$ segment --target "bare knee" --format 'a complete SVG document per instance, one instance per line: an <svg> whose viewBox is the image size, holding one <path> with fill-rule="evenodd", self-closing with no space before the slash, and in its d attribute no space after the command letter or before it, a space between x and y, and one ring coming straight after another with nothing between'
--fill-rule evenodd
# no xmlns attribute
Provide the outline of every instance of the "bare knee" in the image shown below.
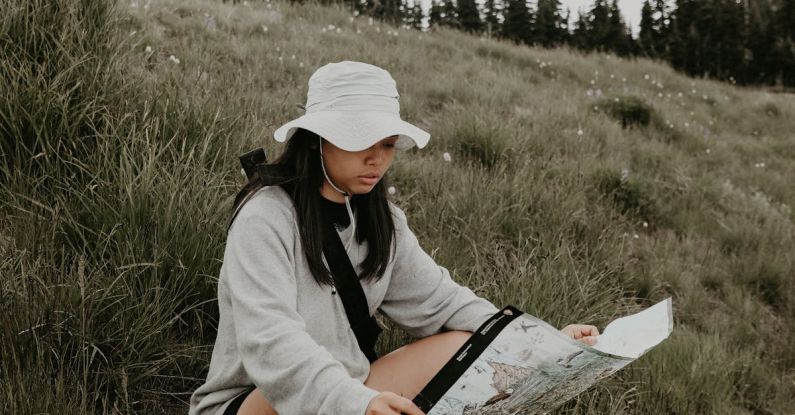
<svg viewBox="0 0 795 415"><path fill-rule="evenodd" d="M237 413L239 415L278 415L278 414L258 388L248 394Z"/></svg>

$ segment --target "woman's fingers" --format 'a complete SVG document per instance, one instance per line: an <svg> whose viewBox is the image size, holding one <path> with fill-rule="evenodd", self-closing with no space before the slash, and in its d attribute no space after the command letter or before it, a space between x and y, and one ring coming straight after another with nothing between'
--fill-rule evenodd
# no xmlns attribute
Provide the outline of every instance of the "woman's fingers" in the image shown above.
<svg viewBox="0 0 795 415"><path fill-rule="evenodd" d="M396 394L392 392L385 391L380 393L372 399L366 411L366 415L398 415L402 414L411 415L425 415L412 401Z"/></svg>
<svg viewBox="0 0 795 415"><path fill-rule="evenodd" d="M399 396L395 394L391 400L390 405L393 409L397 411L397 414L416 415L425 415L412 401L404 397Z"/></svg>
<svg viewBox="0 0 795 415"><path fill-rule="evenodd" d="M591 325L586 325L575 324L571 325L568 325L561 330L562 331L574 339L581 340L587 344L592 345L596 343L596 338L599 334L598 327Z"/></svg>

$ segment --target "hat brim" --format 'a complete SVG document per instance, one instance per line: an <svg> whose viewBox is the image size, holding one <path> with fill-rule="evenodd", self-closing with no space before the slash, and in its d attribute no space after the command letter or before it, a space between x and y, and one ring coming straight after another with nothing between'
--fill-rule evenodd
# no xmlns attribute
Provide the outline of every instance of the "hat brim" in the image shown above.
<svg viewBox="0 0 795 415"><path fill-rule="evenodd" d="M337 147L347 151L360 151L368 148L385 138L395 135L399 136L396 145L396 149L403 150L410 148L415 145L419 148L423 148L427 143L430 137L429 133L389 113L365 112L346 112L321 111L306 114L283 125L274 131L274 138L280 142L286 142L299 127L314 132L329 141Z"/></svg>

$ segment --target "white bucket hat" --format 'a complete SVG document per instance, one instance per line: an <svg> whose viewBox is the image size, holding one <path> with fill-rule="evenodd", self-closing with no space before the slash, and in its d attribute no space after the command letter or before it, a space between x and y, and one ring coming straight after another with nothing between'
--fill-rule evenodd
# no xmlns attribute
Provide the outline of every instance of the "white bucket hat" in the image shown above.
<svg viewBox="0 0 795 415"><path fill-rule="evenodd" d="M314 132L329 141L337 147L347 151L358 151L366 149L387 137L399 135L396 145L397 149L405 150L415 145L420 148L426 145L430 137L429 133L401 119L400 114L396 82L386 70L366 63L350 61L325 64L316 70L309 79L305 114L283 125L274 131L274 138L280 142L286 142L299 127Z"/></svg>

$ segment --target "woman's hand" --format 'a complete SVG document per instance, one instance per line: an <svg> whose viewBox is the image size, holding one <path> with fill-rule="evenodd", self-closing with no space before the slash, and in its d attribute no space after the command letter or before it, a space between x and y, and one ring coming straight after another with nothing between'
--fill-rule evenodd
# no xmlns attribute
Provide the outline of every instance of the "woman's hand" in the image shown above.
<svg viewBox="0 0 795 415"><path fill-rule="evenodd" d="M579 340L587 345L592 346L597 343L597 337L599 334L598 328L592 325L586 325L574 324L572 325L568 325L561 330L563 332L568 335L575 340Z"/></svg>
<svg viewBox="0 0 795 415"><path fill-rule="evenodd" d="M366 412L366 415L398 415L402 414L411 415L425 415L412 401L404 397L402 397L394 393L385 391L380 393L369 402Z"/></svg>

